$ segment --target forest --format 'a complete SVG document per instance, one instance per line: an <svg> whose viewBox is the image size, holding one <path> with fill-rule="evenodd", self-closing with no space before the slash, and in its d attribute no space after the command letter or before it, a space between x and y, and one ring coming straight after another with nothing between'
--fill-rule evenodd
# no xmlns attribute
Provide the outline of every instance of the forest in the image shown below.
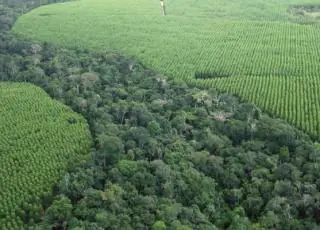
<svg viewBox="0 0 320 230"><path fill-rule="evenodd" d="M231 1L219 0L165 0L167 15L163 16L159 9L159 0L80 0L57 4L53 4L37 8L19 17L12 30L16 35L36 41L45 41L67 48L86 48L94 52L107 52L115 50L126 56L132 56L148 67L171 78L178 78L193 86L211 88L234 94L253 103L266 112L284 120L308 134L316 141L320 141L320 77L319 53L320 47L319 13L320 5L318 0L296 0L235 0Z"/></svg>
<svg viewBox="0 0 320 230"><path fill-rule="evenodd" d="M211 89L192 86L179 79L171 79L142 65L139 61L114 52L92 52L83 48L68 49L45 42L37 42L21 39L9 31L19 15L41 4L52 2L13 3L0 5L0 80L4 82L28 82L41 87L53 98L67 105L87 120L93 140L87 159L71 164L59 183L52 187L52 194L25 202L15 214L22 220L24 229L119 230L166 230L258 229L319 229L320 215L320 154L310 137L284 121L268 116L252 103L241 101L234 96ZM9 225L7 229L18 229L16 225Z"/></svg>

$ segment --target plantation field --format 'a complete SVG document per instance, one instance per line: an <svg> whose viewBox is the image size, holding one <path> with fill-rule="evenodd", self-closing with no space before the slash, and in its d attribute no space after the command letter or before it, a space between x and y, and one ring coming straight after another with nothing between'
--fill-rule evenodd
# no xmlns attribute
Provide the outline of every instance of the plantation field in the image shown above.
<svg viewBox="0 0 320 230"><path fill-rule="evenodd" d="M289 10L295 5L320 3L316 0L209 0L168 0L166 6L168 15L164 18L160 13L160 5L158 0L83 0L41 7L21 17L12 30L22 36L41 41L48 41L68 47L83 47L100 51L116 50L139 59L145 64L170 77L181 78L192 84L209 87L216 87L220 90L232 92L255 103L262 108L286 120L316 137L320 134L320 100L318 91L320 91L320 25L317 17L308 16L319 12L298 13ZM200 76L195 73L207 73Z"/></svg>
<svg viewBox="0 0 320 230"><path fill-rule="evenodd" d="M65 171L68 163L76 160L88 152L90 141L90 134L85 120L79 115L73 112L66 106L53 100L41 89L35 86L27 84L7 83L0 83L0 193L0 229L23 229L23 219L26 214L22 211L22 207L32 207L32 201L51 193L52 186L58 182ZM67 121L72 117L77 123L71 124ZM39 212L42 210L35 208Z"/></svg>

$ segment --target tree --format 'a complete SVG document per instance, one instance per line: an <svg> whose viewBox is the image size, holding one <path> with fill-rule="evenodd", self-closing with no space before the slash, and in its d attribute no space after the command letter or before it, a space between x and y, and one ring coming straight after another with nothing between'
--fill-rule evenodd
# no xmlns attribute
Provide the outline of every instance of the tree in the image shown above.
<svg viewBox="0 0 320 230"><path fill-rule="evenodd" d="M162 130L161 129L160 125L155 121L151 121L150 123L149 121L147 128L149 132L153 137L161 133Z"/></svg>
<svg viewBox="0 0 320 230"><path fill-rule="evenodd" d="M128 177L133 175L137 170L138 172L139 166L137 161L124 160L120 160L117 165L119 170L124 176L128 176Z"/></svg>
<svg viewBox="0 0 320 230"><path fill-rule="evenodd" d="M37 55L40 51L41 53L42 48L41 45L37 44L32 44L30 47L30 49L33 55Z"/></svg>
<svg viewBox="0 0 320 230"><path fill-rule="evenodd" d="M108 212L104 211L97 213L95 217L96 221L104 228L109 228L112 223L110 216L110 214Z"/></svg>
<svg viewBox="0 0 320 230"><path fill-rule="evenodd" d="M287 180L277 180L274 185L274 194L278 196L285 197L289 197L289 196L294 194L295 193L294 188L291 182Z"/></svg>
<svg viewBox="0 0 320 230"><path fill-rule="evenodd" d="M213 99L211 95L210 96L209 92L205 91L201 91L194 93L192 96L195 101L195 106L200 105L205 105L207 109L211 107L213 103Z"/></svg>
<svg viewBox="0 0 320 230"><path fill-rule="evenodd" d="M92 168L87 168L83 169L79 167L77 167L74 171L66 174L60 182L59 184L59 188L62 193L66 195L73 201L74 201L82 197L84 191L92 187L95 183L95 179L102 178L103 178L104 175L96 168L90 167Z"/></svg>
<svg viewBox="0 0 320 230"><path fill-rule="evenodd" d="M44 218L45 222L51 224L53 228L54 227L56 228L61 227L64 229L66 228L66 224L69 219L71 218L72 212L72 205L70 199L64 196L61 196L54 200L51 206L46 210Z"/></svg>
<svg viewBox="0 0 320 230"><path fill-rule="evenodd" d="M284 146L280 148L279 159L280 161L284 163L284 162L288 162L290 159L290 155L289 150L287 146Z"/></svg>
<svg viewBox="0 0 320 230"><path fill-rule="evenodd" d="M178 203L173 203L175 204L161 204L159 212L159 215L160 219L161 219L167 223L171 223L177 220L179 213L180 215L182 204Z"/></svg>
<svg viewBox="0 0 320 230"><path fill-rule="evenodd" d="M243 194L242 189L225 189L224 192L224 198L227 203L231 206L237 206L241 200L243 196Z"/></svg>
<svg viewBox="0 0 320 230"><path fill-rule="evenodd" d="M121 124L123 124L125 120L126 115L127 115L130 109L130 104L123 100L119 100L117 103L113 103L111 108L115 119Z"/></svg>
<svg viewBox="0 0 320 230"><path fill-rule="evenodd" d="M126 140L133 140L137 143L139 147L143 147L148 143L149 137L149 133L146 128L142 127L136 127L134 126L130 128L125 135Z"/></svg>
<svg viewBox="0 0 320 230"><path fill-rule="evenodd" d="M249 196L242 204L242 205L245 209L247 214L252 218L259 216L260 216L260 212L262 207L264 203L262 199L259 197L251 197Z"/></svg>
<svg viewBox="0 0 320 230"><path fill-rule="evenodd" d="M267 213L261 217L260 221L262 225L265 229L280 229L281 227L281 221L277 215L272 211L267 211Z"/></svg>
<svg viewBox="0 0 320 230"><path fill-rule="evenodd" d="M152 226L152 230L166 230L166 226L164 222L162 221L156 221Z"/></svg>
<svg viewBox="0 0 320 230"><path fill-rule="evenodd" d="M239 216L238 214L236 214L232 215L232 217L231 224L228 226L228 230L242 230L251 229L250 222L248 219L249 218L244 218Z"/></svg>
<svg viewBox="0 0 320 230"><path fill-rule="evenodd" d="M301 172L293 165L289 163L286 163L279 165L275 172L275 178L279 180L284 180L286 179L292 181L292 182L299 181L300 179Z"/></svg>
<svg viewBox="0 0 320 230"><path fill-rule="evenodd" d="M108 136L104 134L103 134L98 137L98 151L96 152L96 156L97 160L101 163L103 167L114 164L120 159L120 157L124 152L124 146L121 139L117 137L113 136Z"/></svg>

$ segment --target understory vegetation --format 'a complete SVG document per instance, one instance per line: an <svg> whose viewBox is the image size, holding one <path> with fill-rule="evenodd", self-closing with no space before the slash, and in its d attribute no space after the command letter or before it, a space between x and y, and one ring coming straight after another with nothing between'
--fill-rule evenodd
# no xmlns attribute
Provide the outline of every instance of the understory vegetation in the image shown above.
<svg viewBox="0 0 320 230"><path fill-rule="evenodd" d="M41 230L45 229L100 230L106 229L143 230L161 230L264 229L318 229L320 220L320 153L307 135L279 119L274 119L263 113L253 103L241 102L234 96L218 93L215 89L201 88L188 85L181 79L171 79L144 67L138 62L115 53L94 53L85 49L68 50L48 43L23 41L8 32L9 24L1 31L0 50L0 80L8 82L29 82L41 87L53 98L64 103L77 112L82 114L89 124L93 140L90 158L73 164L55 187L54 194L31 201L17 217L26 229ZM2 10L14 23L16 9L2 6ZM20 229L10 223L5 229ZM76 122L70 118L68 124Z"/></svg>

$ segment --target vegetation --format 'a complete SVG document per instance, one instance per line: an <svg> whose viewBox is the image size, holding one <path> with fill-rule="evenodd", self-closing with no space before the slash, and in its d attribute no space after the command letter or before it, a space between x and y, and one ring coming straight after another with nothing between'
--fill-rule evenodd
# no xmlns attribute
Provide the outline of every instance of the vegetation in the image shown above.
<svg viewBox="0 0 320 230"><path fill-rule="evenodd" d="M171 79L144 67L133 59L126 58L116 53L93 53L81 48L73 50L58 48L48 43L22 41L6 31L2 31L0 47L0 76L3 81L29 82L40 86L54 98L63 102L84 116L89 124L93 140L90 158L73 165L56 186L54 196L49 195L26 206L23 222L25 228L37 230L54 229L129 229L139 230L242 229L318 229L320 220L319 146L315 147L309 137L281 120L271 118L260 111L253 103L240 103L234 96L219 93L212 88L190 87L182 79ZM213 71L199 73L197 82L217 81L221 79L231 82L235 79L224 71L222 75ZM5 16L14 21L15 8L4 8ZM242 87L249 83L244 81Z"/></svg>
<svg viewBox="0 0 320 230"><path fill-rule="evenodd" d="M312 4L308 3L310 4L305 4L301 5L297 4L293 5L290 5L288 11L300 17L308 19L307 22L310 23L315 23L319 22L320 18L320 3Z"/></svg>
<svg viewBox="0 0 320 230"><path fill-rule="evenodd" d="M72 169L61 181L52 204L46 211L37 229L51 229L54 225L70 229L229 229L317 229L318 196L319 196L318 172L320 152L315 148L308 137L285 123L262 114L256 106L248 103L238 103L237 99L226 94L219 94L213 90L203 90L189 87L181 81L168 79L136 64L132 69L132 61L114 54L93 54L77 51L77 55L70 51L60 56L60 60L73 60L73 66L87 66L78 71L86 73L89 69L100 77L93 85L86 87L74 77L70 78L67 72L69 65L64 62L58 62L62 72L67 74L58 78L60 87L65 89L62 95L72 108L82 112L91 125L95 143L91 161L83 163ZM84 109L78 106L78 97L87 102L91 106ZM86 62L81 58L86 56Z"/></svg>
<svg viewBox="0 0 320 230"><path fill-rule="evenodd" d="M50 206L44 201L44 213L34 209L24 221L33 229L65 228L72 229L162 229L165 225L165 229L285 229L291 229L294 225L298 229L317 229L317 220L319 188L318 179L319 153L308 137L285 123L262 114L254 105L246 103L239 104L236 98L225 94L219 94L213 90L203 90L189 87L181 81L168 79L116 54L92 54L85 51L72 51L62 50L46 44L39 54L40 61L38 65L44 72L42 76L27 74L32 68L24 72L25 80L41 85L54 97L69 104L73 109L79 111L88 119L96 146L92 150L91 159L71 168L68 174L63 177L56 190L56 196ZM96 80L91 84L87 83L88 76ZM20 81L20 70L15 80ZM27 61L32 54L22 59ZM37 220L43 220L40 224Z"/></svg>
<svg viewBox="0 0 320 230"><path fill-rule="evenodd" d="M85 120L80 116L71 111L71 109L55 101L51 100L45 92L39 88L28 84L16 84L0 83L0 135L1 133L0 149L0 229L21 229L23 225L23 220L26 216L25 210L30 207L33 202L41 197L45 197L52 193L52 186L57 183L65 172L68 164L87 152L90 142L89 134ZM40 212L44 211L38 206L35 206L35 211ZM72 125L69 120L73 121Z"/></svg>
<svg viewBox="0 0 320 230"><path fill-rule="evenodd" d="M309 19L296 14L289 10L293 1L251 0L229 1L221 0L211 1L179 0L166 2L168 16L164 17L160 14L159 1L139 0L135 1L99 0L84 0L41 7L21 17L13 29L15 33L35 40L48 41L67 47L84 47L94 50L118 50L125 54L131 55L142 61L144 65L150 66L170 77L180 78L193 85L204 87L215 87L221 91L234 93L246 100L250 100L269 113L284 119L318 139L320 134L319 120L320 109L318 89L319 85L319 66L320 32L318 24L300 24L308 23ZM201 77L209 76L205 81L199 80L199 72ZM299 3L313 3L309 0L300 0ZM243 82L249 83L243 91ZM219 79L211 79L216 75ZM264 88L262 94L260 88Z"/></svg>

